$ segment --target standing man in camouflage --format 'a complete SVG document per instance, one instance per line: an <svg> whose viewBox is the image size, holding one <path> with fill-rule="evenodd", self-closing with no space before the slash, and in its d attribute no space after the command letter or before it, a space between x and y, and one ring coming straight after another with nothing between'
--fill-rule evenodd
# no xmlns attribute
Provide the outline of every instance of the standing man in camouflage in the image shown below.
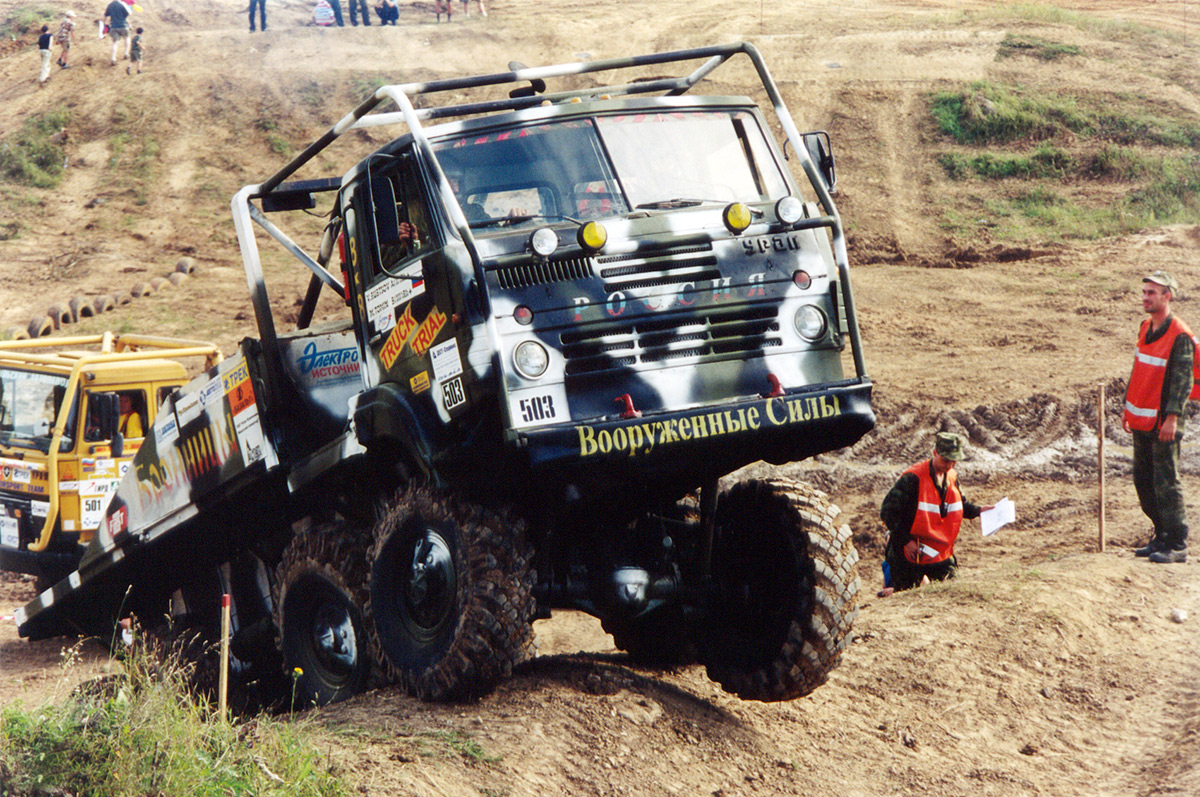
<svg viewBox="0 0 1200 797"><path fill-rule="evenodd" d="M1146 546L1136 549L1135 554L1156 563L1181 563L1186 561L1188 530L1184 498L1178 471L1187 400L1194 397L1194 375L1195 339L1190 329L1171 313L1171 302L1178 288L1174 280L1166 271L1157 271L1143 279L1142 294L1143 309L1150 317L1142 323L1138 336L1136 356L1124 404L1123 428L1132 433L1134 454L1133 477L1141 508L1153 523L1153 536Z"/></svg>

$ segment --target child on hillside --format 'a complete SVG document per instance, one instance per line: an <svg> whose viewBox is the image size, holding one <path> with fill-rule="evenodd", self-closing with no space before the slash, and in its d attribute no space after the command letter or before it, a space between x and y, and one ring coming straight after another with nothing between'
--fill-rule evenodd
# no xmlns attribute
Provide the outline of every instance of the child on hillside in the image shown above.
<svg viewBox="0 0 1200 797"><path fill-rule="evenodd" d="M39 78L39 84L43 86L48 79L50 72L50 61L53 36L50 34L48 25L42 25L41 32L38 41L39 52L41 57L41 68Z"/></svg>
<svg viewBox="0 0 1200 797"><path fill-rule="evenodd" d="M73 10L66 11L66 13L55 36L55 40L61 45L62 50L59 58L57 62L61 69L69 68L68 60L70 47L74 41L74 32L75 26L74 17L76 16Z"/></svg>
<svg viewBox="0 0 1200 797"><path fill-rule="evenodd" d="M142 42L142 35L145 28L137 27L136 33L131 42L130 53L130 59L131 63L126 67L127 74L130 74L133 66L136 65L137 73L140 74L142 70L144 52Z"/></svg>
<svg viewBox="0 0 1200 797"><path fill-rule="evenodd" d="M335 21L335 15L333 9L328 0L317 0L313 13L312 24L323 27L328 27L333 25Z"/></svg>

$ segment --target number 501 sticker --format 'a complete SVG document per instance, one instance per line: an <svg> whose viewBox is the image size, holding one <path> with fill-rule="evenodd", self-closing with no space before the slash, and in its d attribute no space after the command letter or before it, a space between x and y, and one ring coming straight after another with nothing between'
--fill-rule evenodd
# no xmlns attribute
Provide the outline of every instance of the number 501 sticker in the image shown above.
<svg viewBox="0 0 1200 797"><path fill-rule="evenodd" d="M570 418L567 404L565 390L561 385L541 387L533 390L520 391L510 395L510 413L514 428L520 428L564 421Z"/></svg>

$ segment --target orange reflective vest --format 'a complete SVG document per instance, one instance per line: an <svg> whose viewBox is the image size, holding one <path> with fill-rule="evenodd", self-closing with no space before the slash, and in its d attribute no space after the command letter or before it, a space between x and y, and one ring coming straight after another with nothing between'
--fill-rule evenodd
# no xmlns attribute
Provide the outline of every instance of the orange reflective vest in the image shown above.
<svg viewBox="0 0 1200 797"><path fill-rule="evenodd" d="M914 555L904 554L911 563L924 565L944 561L952 556L954 543L958 535L963 517L963 500L958 486L956 471L951 468L946 475L945 513L942 512L943 503L930 472L930 461L926 460L911 467L906 472L917 476L919 482L917 507L910 534L918 544Z"/></svg>
<svg viewBox="0 0 1200 797"><path fill-rule="evenodd" d="M1167 330L1154 343L1146 343L1146 338L1150 331L1151 319L1144 320L1139 333L1135 360L1127 391L1124 408L1124 418L1131 430L1154 431L1158 425L1162 390L1173 345L1178 334L1185 334L1196 340L1190 329L1178 318L1172 317ZM1188 398L1200 398L1200 391L1195 378L1196 361L1194 357L1193 374L1193 386Z"/></svg>

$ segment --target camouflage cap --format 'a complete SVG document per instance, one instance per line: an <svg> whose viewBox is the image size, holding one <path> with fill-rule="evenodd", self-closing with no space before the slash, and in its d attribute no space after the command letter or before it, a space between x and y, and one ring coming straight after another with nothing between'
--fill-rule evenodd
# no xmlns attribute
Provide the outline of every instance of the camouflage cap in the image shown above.
<svg viewBox="0 0 1200 797"><path fill-rule="evenodd" d="M1159 270L1143 278L1143 283L1148 282L1154 283L1164 287L1171 291L1173 295L1178 293L1177 284L1173 277L1167 271Z"/></svg>
<svg viewBox="0 0 1200 797"><path fill-rule="evenodd" d="M935 451L944 458L948 460L957 462L963 459L964 451L964 439L960 435L947 432L940 432L936 434Z"/></svg>

